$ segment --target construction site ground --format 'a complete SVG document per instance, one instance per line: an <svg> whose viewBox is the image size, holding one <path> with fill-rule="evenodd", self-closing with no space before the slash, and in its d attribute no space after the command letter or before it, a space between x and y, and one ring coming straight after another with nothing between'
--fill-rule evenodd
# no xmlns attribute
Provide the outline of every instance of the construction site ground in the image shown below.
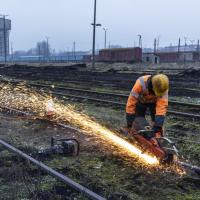
<svg viewBox="0 0 200 200"><path fill-rule="evenodd" d="M68 176L79 183L110 200L136 200L151 200L155 199L166 200L196 200L200 199L200 177L196 174L190 171L185 174L178 174L174 168L170 167L149 168L145 166L136 158L130 157L118 151L116 147L107 144L91 136L67 129L62 128L45 120L36 120L26 117L22 117L2 111L0 115L0 138L10 143L25 152L40 160L49 166ZM67 187L52 177L48 176L36 167L0 147L0 199L20 199L83 199L87 198ZM199 121L188 118L169 116L168 115L165 128L170 136L186 140L176 143L181 153L180 159L184 160L196 165L200 166L200 144L191 143L186 141L199 141L200 127ZM125 125L125 115L124 110L104 105L92 103L85 101L78 102L71 99L65 99L64 103L75 105L77 110L90 116L101 124L111 129L119 132L119 128ZM65 157L57 155L53 155L46 158L39 158L37 152L42 148L50 147L51 136L58 137L76 138L80 143L80 154L76 157ZM62 81L60 77L56 77L54 81L48 80L48 76L44 76L44 80L39 79L40 75L35 75L33 80L32 71L27 77L28 69L25 71L26 77L16 75L15 71L9 78L8 73L5 69L0 69L2 77L9 79L29 79L35 82L57 84L68 86L73 83L68 83ZM109 87L104 85L96 87L96 90L107 91ZM174 97L185 101L194 101L186 96L184 97ZM199 103L199 97L196 95L195 102ZM196 82L196 88L200 88L198 80ZM169 131L173 129L177 130L176 134ZM122 87L117 90L123 92ZM112 70L114 68L109 66Z"/></svg>

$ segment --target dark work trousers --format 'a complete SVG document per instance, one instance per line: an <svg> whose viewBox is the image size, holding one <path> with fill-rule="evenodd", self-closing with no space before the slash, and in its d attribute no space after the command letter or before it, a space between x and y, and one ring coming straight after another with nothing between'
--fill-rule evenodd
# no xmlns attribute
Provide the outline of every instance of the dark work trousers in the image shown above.
<svg viewBox="0 0 200 200"><path fill-rule="evenodd" d="M151 119L154 123L155 122L156 106L156 104L154 103L142 103L138 102L136 105L136 116L139 117L145 117L147 109L148 108L149 108Z"/></svg>

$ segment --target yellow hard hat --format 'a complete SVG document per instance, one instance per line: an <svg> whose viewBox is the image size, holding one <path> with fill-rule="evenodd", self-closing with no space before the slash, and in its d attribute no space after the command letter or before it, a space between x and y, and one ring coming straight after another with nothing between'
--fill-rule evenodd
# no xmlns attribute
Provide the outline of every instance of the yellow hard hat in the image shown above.
<svg viewBox="0 0 200 200"><path fill-rule="evenodd" d="M164 95L169 89L169 80L167 76L163 74L158 74L152 77L153 92L154 91L156 96L160 97Z"/></svg>

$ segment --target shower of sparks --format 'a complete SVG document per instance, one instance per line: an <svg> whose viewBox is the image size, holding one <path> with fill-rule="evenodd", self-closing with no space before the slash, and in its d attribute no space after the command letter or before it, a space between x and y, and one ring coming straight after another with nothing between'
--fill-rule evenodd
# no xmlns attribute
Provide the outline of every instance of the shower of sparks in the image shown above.
<svg viewBox="0 0 200 200"><path fill-rule="evenodd" d="M23 83L16 86L9 84L0 84L0 106L4 107L4 106L29 112L33 113L39 117L45 117L48 113L52 113L52 122L72 124L90 135L94 135L101 139L105 142L111 145L114 145L118 147L120 151L124 152L131 156L137 157L146 164L151 165L158 165L159 163L156 157L147 154L142 152L138 147L128 142L107 128L101 125L93 120L88 116L82 113L76 111L73 106L64 104L56 99L53 99L48 95L43 92L39 92L28 88Z"/></svg>

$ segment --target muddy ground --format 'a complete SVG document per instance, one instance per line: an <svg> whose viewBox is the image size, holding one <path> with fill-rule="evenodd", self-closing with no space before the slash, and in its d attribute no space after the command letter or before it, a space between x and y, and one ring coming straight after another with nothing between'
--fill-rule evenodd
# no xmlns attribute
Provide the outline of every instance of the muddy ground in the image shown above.
<svg viewBox="0 0 200 200"><path fill-rule="evenodd" d="M131 70L127 69L121 71L116 69L114 65L104 64L105 71L92 70L84 64L78 64L71 66L40 66L40 67L21 65L17 65L2 67L0 69L0 75L10 76L18 79L40 81L46 81L68 83L74 83L81 82L84 84L94 84L97 86L104 86L104 87L108 86L119 89L119 88L124 89L130 90L134 82L140 75L144 74L148 74L157 73L163 71L164 73L166 72L157 68L151 69L150 72L148 67L144 69L144 67L140 69L137 65L133 65ZM188 68L189 67L185 66L186 73L181 67L180 70L174 71L173 68L168 70L168 74L170 78L171 86L178 87L185 87L200 88L200 79L192 77L198 72L191 73L193 72L188 73ZM199 71L199 69L196 70Z"/></svg>
<svg viewBox="0 0 200 200"><path fill-rule="evenodd" d="M0 129L0 137L22 150L32 155L33 157L38 158L37 151L50 145L50 140L51 136L77 138L80 142L81 148L80 155L76 157L51 156L46 159L40 159L46 164L77 181L90 189L107 198L116 200L121 199L143 199L147 200L160 199L200 199L200 177L190 172L188 174L181 176L171 169L157 169L147 168L141 165L136 158L131 158L121 154L117 150L112 148L90 136L90 137L58 127L45 121L37 120L35 121L28 119L5 114L0 115L1 120ZM51 177L46 175L35 167L23 161L13 154L9 153L1 147L1 154L0 175L1 179L0 192L2 199L86 199L84 197L71 190ZM116 129L125 123L121 120L124 114L121 111L85 103L79 105L79 109L87 113L96 118L96 120L112 129ZM185 160L189 159L194 160L194 164L200 164L199 150L193 145L193 149L185 143L180 145L182 153L186 156ZM168 128L175 128L180 129L180 125L181 121L174 123L174 118L168 118ZM184 131L191 131L192 123L187 123L186 127L182 127ZM193 128L198 131L200 127ZM187 156L189 152L191 155Z"/></svg>
<svg viewBox="0 0 200 200"><path fill-rule="evenodd" d="M183 175L178 174L174 169L168 167L154 168L149 168L145 166L135 158L125 155L119 151L117 147L109 146L95 137L90 136L59 127L46 121L29 119L10 114L4 112L0 114L0 138L12 144L25 152L42 161L49 166L68 176L76 181L110 200L152 200L156 199L163 200L196 200L200 199L200 177L196 174L190 171ZM25 199L78 199L83 200L87 198L72 190L53 178L47 175L37 168L19 158L13 154L0 147L0 199L18 200ZM100 81L107 80L111 82L116 81L116 87L117 90L122 91L126 87L122 84L124 80L130 79L130 75L122 74L118 72L100 73L95 71L96 77L92 71L90 76L88 75L87 68L82 66L75 69L61 71L57 74L43 71L41 74L40 68L35 71L26 71L24 75L22 69L4 68L0 69L0 73L13 77L51 83L66 84L65 79L78 79L85 74L84 80L93 77L95 81ZM185 140L176 142L180 152L180 159L200 166L200 144L191 143L191 141L196 142L200 142L200 126L197 120L172 116L168 116L166 123L167 136ZM86 101L76 102L72 100L66 99L65 103L75 104L78 111L81 111L91 116L98 122L113 130L118 131L120 127L124 126L125 122L124 110L100 104L90 103ZM76 138L80 142L81 150L79 156L75 157L65 157L57 155L53 155L47 158L39 158L37 152L42 148L49 147L51 136ZM103 84L101 84L96 89L102 91L109 89ZM179 81L184 79L184 75L178 82L183 85L185 85ZM192 84L197 84L199 80L195 80ZM115 80L109 79L116 75ZM196 85L196 89L200 85ZM96 85L93 84L94 89ZM79 71L85 71L84 73Z"/></svg>

